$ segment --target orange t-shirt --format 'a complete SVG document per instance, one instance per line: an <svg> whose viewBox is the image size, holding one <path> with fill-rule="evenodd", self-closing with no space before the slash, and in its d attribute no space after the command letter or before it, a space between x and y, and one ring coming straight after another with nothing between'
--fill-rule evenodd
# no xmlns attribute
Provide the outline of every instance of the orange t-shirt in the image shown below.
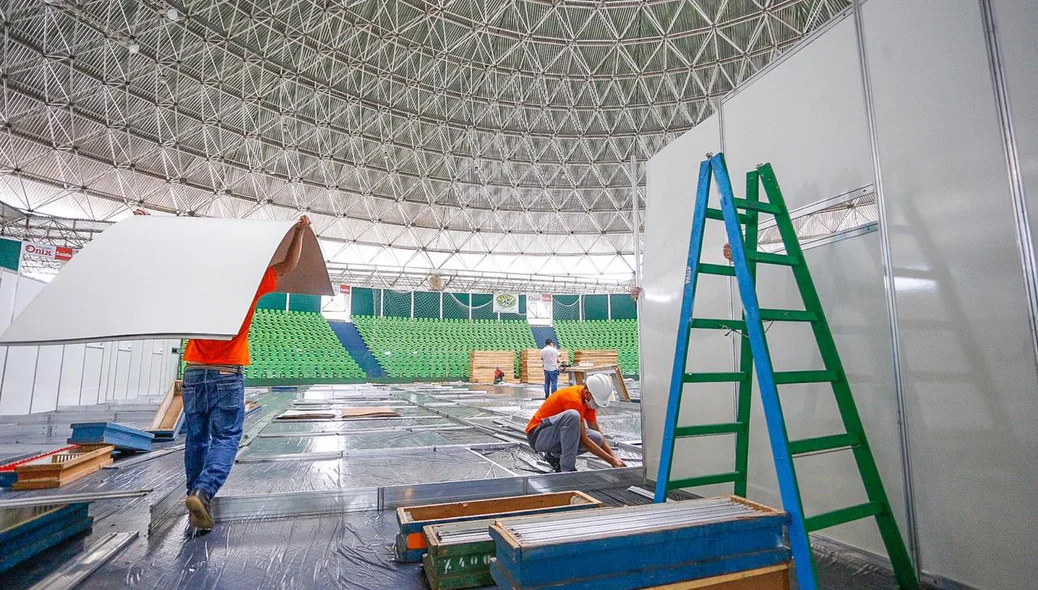
<svg viewBox="0 0 1038 590"><path fill-rule="evenodd" d="M559 389L546 400L536 412L526 428L527 435L533 431L544 419L571 409L578 411L586 422L593 422L597 421L596 411L587 406L583 399L582 392L584 385L575 385Z"/></svg>
<svg viewBox="0 0 1038 590"><path fill-rule="evenodd" d="M264 295L276 290L278 277L276 271L269 266L264 274L251 306L237 335L231 341L205 340L190 340L187 344L184 354L184 360L188 362L212 365L250 365L250 355L248 343L248 331L259 299Z"/></svg>

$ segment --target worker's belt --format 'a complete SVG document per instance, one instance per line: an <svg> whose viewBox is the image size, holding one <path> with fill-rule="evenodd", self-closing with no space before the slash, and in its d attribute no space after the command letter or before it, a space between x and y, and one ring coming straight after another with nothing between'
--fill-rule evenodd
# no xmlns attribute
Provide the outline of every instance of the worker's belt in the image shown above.
<svg viewBox="0 0 1038 590"><path fill-rule="evenodd" d="M186 367L185 372L194 369L216 371L222 374L235 374L239 375L244 373L243 365L211 364L207 364L189 363Z"/></svg>

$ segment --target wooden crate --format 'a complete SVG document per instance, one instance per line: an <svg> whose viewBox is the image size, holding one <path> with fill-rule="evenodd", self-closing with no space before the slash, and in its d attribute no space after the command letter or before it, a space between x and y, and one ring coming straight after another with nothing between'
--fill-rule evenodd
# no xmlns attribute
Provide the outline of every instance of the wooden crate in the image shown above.
<svg viewBox="0 0 1038 590"><path fill-rule="evenodd" d="M496 520L489 531L496 544L495 558L490 565L491 575L500 586L517 590L538 588L622 590L670 584L785 564L790 561L790 552L783 544L783 530L788 521L788 514L733 496L618 508L604 508L591 514L578 512ZM528 536L522 531L550 523L551 530L558 531L555 538ZM724 516L716 516L718 502L742 506ZM684 514L682 518L672 518L677 510ZM695 518L700 509L702 514L715 516ZM601 529L597 523L611 523Z"/></svg>
<svg viewBox="0 0 1038 590"><path fill-rule="evenodd" d="M696 580L675 583L662 586L655 586L644 590L789 590L790 586L789 575L790 563L784 563L778 565Z"/></svg>
<svg viewBox="0 0 1038 590"><path fill-rule="evenodd" d="M418 562L428 547L423 530L425 526L508 516L533 514L601 507L603 503L580 491L563 492L507 497L476 501L447 503L397 508L397 516L400 532L397 537L397 554L400 561Z"/></svg>
<svg viewBox="0 0 1038 590"><path fill-rule="evenodd" d="M153 420L147 431L151 433L159 440L167 440L175 438L179 434L184 418L184 403L182 393L182 381L176 379L171 386L159 407Z"/></svg>
<svg viewBox="0 0 1038 590"><path fill-rule="evenodd" d="M5 572L65 540L90 529L92 524L92 518L88 516L88 503L11 508L0 511L0 572Z"/></svg>
<svg viewBox="0 0 1038 590"><path fill-rule="evenodd" d="M12 490L27 490L59 487L97 471L113 463L111 453L116 449L111 445L79 445L74 449L49 456L20 466L15 469L19 480L12 486Z"/></svg>
<svg viewBox="0 0 1038 590"><path fill-rule="evenodd" d="M543 384L544 380L543 369L543 364L540 355L541 349L525 349L520 351L519 365L520 369L520 382L532 384ZM568 362L569 356L569 352L565 349L560 349L560 362Z"/></svg>
<svg viewBox="0 0 1038 590"><path fill-rule="evenodd" d="M618 354L616 350L576 350L573 354L573 365L580 365L588 363L592 366L607 365L618 365Z"/></svg>
<svg viewBox="0 0 1038 590"><path fill-rule="evenodd" d="M487 519L427 526L423 530L428 543L428 551L422 558L424 572L433 590L451 590L495 585L488 566L495 555L496 546L488 531L489 527L496 519ZM464 538L450 536L464 534Z"/></svg>
<svg viewBox="0 0 1038 590"><path fill-rule="evenodd" d="M516 382L514 371L515 351L471 351L470 356L470 382L477 383L493 383L495 370L499 368L504 372L504 382Z"/></svg>

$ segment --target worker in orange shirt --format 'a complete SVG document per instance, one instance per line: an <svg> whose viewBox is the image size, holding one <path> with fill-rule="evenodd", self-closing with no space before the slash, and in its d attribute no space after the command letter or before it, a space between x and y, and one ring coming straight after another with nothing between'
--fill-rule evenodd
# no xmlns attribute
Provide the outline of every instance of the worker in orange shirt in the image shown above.
<svg viewBox="0 0 1038 590"><path fill-rule="evenodd" d="M234 463L242 433L245 413L244 402L244 367L250 364L248 332L258 301L262 296L276 290L278 279L294 270L300 258L304 233L311 221L303 215L294 228L291 242L285 259L267 268L260 281L251 305L236 336L230 341L190 340L185 348L184 359L187 365L184 373L182 391L186 431L185 460L187 495L184 501L188 511L191 525L202 532L214 528L210 505L211 500L225 482ZM138 209L133 214L144 215L148 213Z"/></svg>
<svg viewBox="0 0 1038 590"><path fill-rule="evenodd" d="M544 401L527 426L526 430L528 443L536 451L544 454L545 458L555 471L576 471L576 456L583 450L589 451L613 467L625 467L625 463L615 455L605 439L597 422L597 409L608 406L613 396L612 382L607 376L600 374L590 375L585 384L559 389Z"/></svg>

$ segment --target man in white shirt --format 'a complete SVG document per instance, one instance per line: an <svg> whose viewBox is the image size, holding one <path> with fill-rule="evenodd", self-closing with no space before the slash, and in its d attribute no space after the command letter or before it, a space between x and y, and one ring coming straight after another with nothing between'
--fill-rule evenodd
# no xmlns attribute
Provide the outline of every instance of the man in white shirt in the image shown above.
<svg viewBox="0 0 1038 590"><path fill-rule="evenodd" d="M545 347L540 351L544 373L544 390L546 399L557 390L559 371L559 361L561 353L553 344L552 339L547 339Z"/></svg>

